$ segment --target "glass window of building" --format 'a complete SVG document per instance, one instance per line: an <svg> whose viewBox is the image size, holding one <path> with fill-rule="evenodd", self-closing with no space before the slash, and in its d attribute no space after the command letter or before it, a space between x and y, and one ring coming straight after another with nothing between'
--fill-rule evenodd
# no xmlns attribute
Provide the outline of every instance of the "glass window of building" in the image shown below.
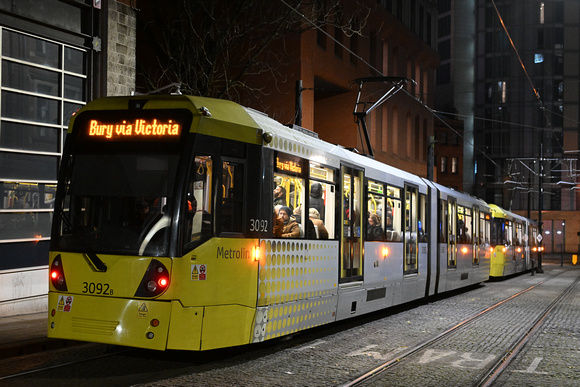
<svg viewBox="0 0 580 387"><path fill-rule="evenodd" d="M85 104L87 79L86 70L87 52L81 49L0 26L1 51L0 57L0 190L2 197L0 204L0 243L35 241L49 239L58 167L62 153L66 130L71 116Z"/></svg>

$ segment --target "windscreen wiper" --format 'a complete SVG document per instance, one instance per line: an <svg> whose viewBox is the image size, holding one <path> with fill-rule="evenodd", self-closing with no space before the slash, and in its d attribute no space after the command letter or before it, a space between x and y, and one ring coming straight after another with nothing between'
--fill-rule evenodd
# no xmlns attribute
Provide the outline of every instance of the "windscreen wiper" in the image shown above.
<svg viewBox="0 0 580 387"><path fill-rule="evenodd" d="M92 249L86 241L81 235L76 232L69 218L65 214L63 208L60 215L66 225L71 231L72 234L77 240L80 244L83 250L83 255L87 261L95 271L100 272L107 272L107 266L98 256Z"/></svg>

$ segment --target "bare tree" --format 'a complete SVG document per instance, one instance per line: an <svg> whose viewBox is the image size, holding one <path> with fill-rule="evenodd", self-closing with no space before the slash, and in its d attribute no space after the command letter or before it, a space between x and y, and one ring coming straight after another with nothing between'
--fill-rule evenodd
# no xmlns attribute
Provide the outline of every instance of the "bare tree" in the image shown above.
<svg viewBox="0 0 580 387"><path fill-rule="evenodd" d="M182 83L182 91L190 94L238 100L240 92L258 94L265 93L265 85L272 86L289 80L284 66L293 59L287 48L288 39L298 39L301 33L308 29L331 24L340 28L348 35L361 32L369 10L359 6L356 11L346 16L341 0L167 0L162 2L143 2L139 20L140 38L138 70L142 91L150 91L174 82ZM247 81L257 76L263 79L262 85Z"/></svg>

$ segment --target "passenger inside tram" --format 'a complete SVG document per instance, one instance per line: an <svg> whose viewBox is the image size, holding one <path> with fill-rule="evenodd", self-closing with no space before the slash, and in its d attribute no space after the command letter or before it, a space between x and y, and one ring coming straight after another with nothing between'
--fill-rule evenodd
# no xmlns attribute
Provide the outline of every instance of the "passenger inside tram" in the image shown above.
<svg viewBox="0 0 580 387"><path fill-rule="evenodd" d="M329 238L329 234L324 224L324 221L320 218L320 214L316 208L310 208L309 211L309 217L313 224L315 228L316 238L319 239L327 240Z"/></svg>
<svg viewBox="0 0 580 387"><path fill-rule="evenodd" d="M285 188L280 185L277 185L273 192L273 202L274 206L279 205L287 205L286 195L286 191Z"/></svg>
<svg viewBox="0 0 580 387"><path fill-rule="evenodd" d="M370 214L368 218L368 223L366 235L366 239L370 241L381 241L383 238L383 230L381 226L381 221L377 214Z"/></svg>
<svg viewBox="0 0 580 387"><path fill-rule="evenodd" d="M296 221L296 219L292 216L292 212L288 206L282 206L278 211L278 216L282 219L283 223L283 227L282 236L284 238L296 238L300 237L300 229L299 225Z"/></svg>

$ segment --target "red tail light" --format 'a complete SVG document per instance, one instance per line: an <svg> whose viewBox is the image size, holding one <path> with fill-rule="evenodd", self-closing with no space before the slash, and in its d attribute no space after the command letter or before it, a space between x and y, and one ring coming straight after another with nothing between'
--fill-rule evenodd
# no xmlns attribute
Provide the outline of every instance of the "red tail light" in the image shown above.
<svg viewBox="0 0 580 387"><path fill-rule="evenodd" d="M170 282L169 277L169 273L166 267L162 263L157 260L152 260L135 294L135 297L154 297L164 292L168 287Z"/></svg>
<svg viewBox="0 0 580 387"><path fill-rule="evenodd" d="M62 260L60 254L55 257L52 263L49 274L52 285L59 291L67 291L67 287L62 264Z"/></svg>

